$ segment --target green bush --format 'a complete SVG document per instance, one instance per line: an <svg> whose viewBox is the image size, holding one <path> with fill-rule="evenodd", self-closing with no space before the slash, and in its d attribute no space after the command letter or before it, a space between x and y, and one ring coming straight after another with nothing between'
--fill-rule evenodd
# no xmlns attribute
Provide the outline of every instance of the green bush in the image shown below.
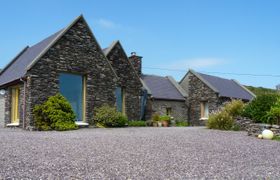
<svg viewBox="0 0 280 180"><path fill-rule="evenodd" d="M280 122L280 98L278 98L275 104L271 106L271 109L267 112L266 119L266 123L273 124L278 124L279 126Z"/></svg>
<svg viewBox="0 0 280 180"><path fill-rule="evenodd" d="M158 113L154 113L156 114L153 114L152 118L153 122L157 122L160 121L160 115Z"/></svg>
<svg viewBox="0 0 280 180"><path fill-rule="evenodd" d="M168 123L171 119L171 117L167 115L162 115L161 117L160 115L159 121L168 121Z"/></svg>
<svg viewBox="0 0 280 180"><path fill-rule="evenodd" d="M245 104L240 100L235 100L231 101L232 102L226 104L224 108L224 111L228 112L229 115L235 117L241 115L243 111Z"/></svg>
<svg viewBox="0 0 280 180"><path fill-rule="evenodd" d="M277 100L280 96L277 94L263 94L258 96L248 104L245 106L244 111L242 115L246 117L248 117L252 119L257 123L266 123L268 118L267 114L270 110L272 106L276 103Z"/></svg>
<svg viewBox="0 0 280 180"><path fill-rule="evenodd" d="M146 126L146 122L144 121L129 121L128 124L128 126L133 127L145 127Z"/></svg>
<svg viewBox="0 0 280 180"><path fill-rule="evenodd" d="M71 105L61 94L57 94L57 95L49 97L47 101L41 105L37 105L35 106L33 111L35 122L35 127L39 130L44 130L42 131L51 130L56 130L61 131L77 129L78 128L76 124L75 123L75 114L73 110L72 109Z"/></svg>
<svg viewBox="0 0 280 180"><path fill-rule="evenodd" d="M115 107L111 107L108 105L104 105L99 108L97 108L95 117L94 119L95 123L98 123L106 127L123 127L127 125L128 121L127 117L120 112L117 111Z"/></svg>
<svg viewBox="0 0 280 180"><path fill-rule="evenodd" d="M234 125L234 120L232 116L227 112L223 110L216 113L210 115L207 123L207 127L210 129L228 130L231 130Z"/></svg>
<svg viewBox="0 0 280 180"><path fill-rule="evenodd" d="M188 123L184 121L178 121L180 122L176 122L176 127L187 127L188 125Z"/></svg>

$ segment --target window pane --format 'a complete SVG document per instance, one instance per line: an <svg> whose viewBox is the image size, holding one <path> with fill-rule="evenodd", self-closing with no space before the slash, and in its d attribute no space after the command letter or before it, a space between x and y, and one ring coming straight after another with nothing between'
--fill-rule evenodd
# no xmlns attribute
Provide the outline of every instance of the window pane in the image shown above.
<svg viewBox="0 0 280 180"><path fill-rule="evenodd" d="M83 77L79 75L68 74L66 73L61 73L59 78L60 86L60 92L70 103L76 115L76 121L82 121L83 117Z"/></svg>
<svg viewBox="0 0 280 180"><path fill-rule="evenodd" d="M123 106L122 102L123 100L122 95L122 91L121 87L117 87L115 91L116 99L117 111L122 112L122 106Z"/></svg>

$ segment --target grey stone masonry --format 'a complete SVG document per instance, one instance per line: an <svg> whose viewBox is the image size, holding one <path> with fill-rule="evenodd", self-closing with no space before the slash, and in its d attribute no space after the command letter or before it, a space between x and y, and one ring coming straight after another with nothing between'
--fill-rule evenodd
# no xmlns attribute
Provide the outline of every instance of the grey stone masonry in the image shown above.
<svg viewBox="0 0 280 180"><path fill-rule="evenodd" d="M4 127L4 123L5 111L5 99L3 95L0 95L0 128L3 127Z"/></svg>
<svg viewBox="0 0 280 180"><path fill-rule="evenodd" d="M219 99L218 94L211 89L192 73L191 72L187 75L189 76L183 80L188 82L188 89L185 91L187 91L189 96L188 97L190 111L189 113L190 119L190 123L193 125L205 125L205 121L204 120L200 120L201 116L201 102L208 102L209 113L218 110L219 104Z"/></svg>
<svg viewBox="0 0 280 180"><path fill-rule="evenodd" d="M94 110L104 104L115 105L115 96L114 92L117 85L117 78L110 64L103 53L83 18L81 18L45 53L27 73L26 111L26 124L31 127L34 126L34 122L32 112L35 105L40 104L46 101L48 97L57 94L59 91L59 74L64 72L82 75L86 78L86 122L92 122L94 115Z"/></svg>
<svg viewBox="0 0 280 180"><path fill-rule="evenodd" d="M175 119L173 120L180 121L188 121L187 117L188 113L187 104L186 106L185 101L175 101L157 100L153 100L152 106L152 110L153 114L156 113L160 114L161 115L166 115L166 109L169 108L171 109L171 114L169 115Z"/></svg>
<svg viewBox="0 0 280 180"><path fill-rule="evenodd" d="M121 87L125 89L125 106L126 111L125 113L128 117L129 120L139 120L140 118L140 102L141 90L142 84L139 77L136 72L133 66L126 55L124 50L119 42L118 41L115 45L107 55L107 57L119 78L120 84Z"/></svg>
<svg viewBox="0 0 280 180"><path fill-rule="evenodd" d="M134 67L139 76L141 77L142 73L142 58L141 56L137 56L135 52L132 52L130 57L129 58L130 61Z"/></svg>

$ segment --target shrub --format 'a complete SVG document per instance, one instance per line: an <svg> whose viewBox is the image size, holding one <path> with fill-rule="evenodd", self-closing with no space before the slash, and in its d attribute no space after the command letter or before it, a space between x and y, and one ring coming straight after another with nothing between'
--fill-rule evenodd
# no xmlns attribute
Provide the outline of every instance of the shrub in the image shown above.
<svg viewBox="0 0 280 180"><path fill-rule="evenodd" d="M229 130L231 130L234 124L234 120L232 116L227 112L223 110L216 113L210 115L207 123L207 127L210 129Z"/></svg>
<svg viewBox="0 0 280 180"><path fill-rule="evenodd" d="M160 115L156 113L154 114L153 114L152 118L153 122L157 122L160 121Z"/></svg>
<svg viewBox="0 0 280 180"><path fill-rule="evenodd" d="M129 121L128 124L128 126L133 127L145 127L146 126L146 122L144 121Z"/></svg>
<svg viewBox="0 0 280 180"><path fill-rule="evenodd" d="M61 131L77 129L78 128L76 124L75 123L75 114L73 110L72 109L71 105L61 94L57 94L57 95L49 97L47 101L41 105L36 105L33 110L35 122L35 127L39 130L44 130L42 131L51 130L56 130Z"/></svg>
<svg viewBox="0 0 280 180"><path fill-rule="evenodd" d="M275 104L271 106L271 109L267 112L266 117L266 123L273 124L279 124L280 122L280 98L278 98Z"/></svg>
<svg viewBox="0 0 280 180"><path fill-rule="evenodd" d="M168 121L168 123L171 119L171 117L167 115L162 115L164 116L160 116L159 120L162 121Z"/></svg>
<svg viewBox="0 0 280 180"><path fill-rule="evenodd" d="M229 113L228 114L234 117L241 115L243 111L245 105L244 104L241 100L235 100L231 101L232 102L226 104L224 108L225 111Z"/></svg>
<svg viewBox="0 0 280 180"><path fill-rule="evenodd" d="M279 97L279 95L275 94L264 94L257 96L255 99L245 106L243 114L243 116L248 117L252 119L257 123L266 123L267 121L267 112L269 112L271 108L276 102Z"/></svg>
<svg viewBox="0 0 280 180"><path fill-rule="evenodd" d="M106 127L125 127L128 122L128 121L127 117L120 112L117 111L115 107L111 107L108 105L104 105L99 108L97 108L95 117L94 119L95 123L98 123Z"/></svg>
<svg viewBox="0 0 280 180"><path fill-rule="evenodd" d="M184 121L179 121L181 122L176 122L176 127L187 127L188 125L188 123Z"/></svg>

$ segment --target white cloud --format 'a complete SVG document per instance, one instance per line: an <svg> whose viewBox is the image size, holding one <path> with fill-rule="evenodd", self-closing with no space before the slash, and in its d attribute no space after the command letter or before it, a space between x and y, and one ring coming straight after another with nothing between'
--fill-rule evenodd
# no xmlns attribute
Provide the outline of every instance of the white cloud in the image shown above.
<svg viewBox="0 0 280 180"><path fill-rule="evenodd" d="M193 59L189 59L178 61L176 61L168 67L170 67L175 69L190 68L195 68L193 69L202 68L206 68L216 66L222 65L226 63L226 61L222 59L216 58L197 58Z"/></svg>
<svg viewBox="0 0 280 180"><path fill-rule="evenodd" d="M115 29L121 27L119 24L115 23L114 22L107 19L104 19L102 18L98 20L97 23L97 24L103 28L110 29Z"/></svg>

